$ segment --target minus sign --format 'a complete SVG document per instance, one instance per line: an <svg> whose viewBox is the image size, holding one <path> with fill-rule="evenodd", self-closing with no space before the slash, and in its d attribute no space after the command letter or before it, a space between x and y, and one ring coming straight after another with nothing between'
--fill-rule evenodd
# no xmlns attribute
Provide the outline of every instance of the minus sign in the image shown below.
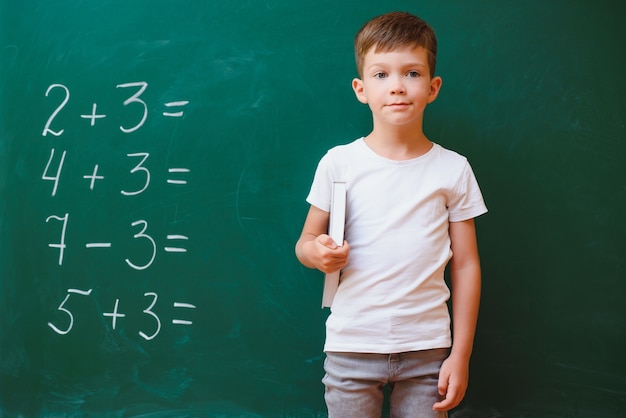
<svg viewBox="0 0 626 418"><path fill-rule="evenodd" d="M88 243L87 245L86 243L86 248L109 248L111 247L111 243Z"/></svg>
<svg viewBox="0 0 626 418"><path fill-rule="evenodd" d="M193 323L192 321L180 320L175 319L171 321L173 324L184 325L192 325Z"/></svg>

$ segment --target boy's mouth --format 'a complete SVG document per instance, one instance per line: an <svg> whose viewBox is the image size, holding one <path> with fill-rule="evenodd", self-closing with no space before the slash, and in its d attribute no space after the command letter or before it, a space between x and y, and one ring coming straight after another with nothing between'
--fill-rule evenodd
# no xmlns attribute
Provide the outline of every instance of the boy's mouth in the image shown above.
<svg viewBox="0 0 626 418"><path fill-rule="evenodd" d="M403 102L400 102L396 103L392 103L387 105L388 107L395 108L402 108L406 107L410 105L410 103Z"/></svg>

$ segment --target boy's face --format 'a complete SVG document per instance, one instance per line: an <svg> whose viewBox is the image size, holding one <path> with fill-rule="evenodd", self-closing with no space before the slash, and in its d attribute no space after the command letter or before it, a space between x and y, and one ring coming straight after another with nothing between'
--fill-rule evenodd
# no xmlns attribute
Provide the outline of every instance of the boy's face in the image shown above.
<svg viewBox="0 0 626 418"><path fill-rule="evenodd" d="M363 61L362 79L353 79L353 88L358 100L364 104L368 104L373 114L374 122L379 124L398 125L421 124L424 110L427 104L435 100L441 86L441 77L430 77L427 50L421 47L414 48L408 47L388 52L375 52L375 48L371 48L366 54Z"/></svg>

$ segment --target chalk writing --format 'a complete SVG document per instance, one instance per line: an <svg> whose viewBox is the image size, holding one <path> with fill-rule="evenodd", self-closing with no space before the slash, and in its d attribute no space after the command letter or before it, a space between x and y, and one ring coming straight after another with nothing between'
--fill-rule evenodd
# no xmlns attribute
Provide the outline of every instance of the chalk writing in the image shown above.
<svg viewBox="0 0 626 418"><path fill-rule="evenodd" d="M122 83L115 86L119 89L131 89L136 88L136 92L122 102L122 107L132 106L133 109L138 108L135 124L130 126L119 125L119 129L125 133L132 133L143 127L147 120L149 115L149 106L142 98L148 87L148 83L144 81ZM51 96L53 90L59 89L63 91L64 95L61 101L48 117L41 135L46 137L49 133L54 136L60 136L66 131L64 129L53 130L51 126L55 120L67 105L69 103L71 95L68 87L62 84L55 83L50 85L45 93L45 97ZM184 116L184 111L179 109L188 105L190 102L186 100L181 100L164 103L168 110L161 113L165 117L180 118ZM91 128L95 126L97 120L106 118L108 115L98 112L98 104L94 101L90 113L78 115L80 118L89 120Z"/></svg>
<svg viewBox="0 0 626 418"><path fill-rule="evenodd" d="M90 190L94 190L95 181L98 180L103 180L104 178L103 176L99 176L98 173L99 166L100 165L96 164L93 171L91 175L87 175L83 176L83 178L91 180L90 183Z"/></svg>
<svg viewBox="0 0 626 418"><path fill-rule="evenodd" d="M153 324L150 330L150 335L142 330L138 330L137 335L148 341L155 339L160 333L162 329L162 323L159 315L157 314L156 309L159 298L158 294L154 292L146 292L142 295L149 299L146 303L147 307L141 311L141 314L136 310L122 311L120 298L115 299L111 312L103 312L102 316L110 318L111 322L111 329L116 331L120 320L127 319L128 315L146 315L153 320ZM64 314L57 321L58 326L52 322L48 322L48 326L56 333L60 335L67 335L74 329L76 308L71 306L70 299L71 295L88 296L92 296L93 289L83 290L69 288L65 297L56 310ZM183 309L191 310L196 309L195 305L190 303L177 301L173 303L173 307ZM193 325L193 320L175 318L171 320L171 325Z"/></svg>
<svg viewBox="0 0 626 418"><path fill-rule="evenodd" d="M186 248L180 247L172 247L168 246L163 249L167 252L186 252L187 250ZM167 239L170 240L188 240L188 236L178 235L167 235Z"/></svg>
<svg viewBox="0 0 626 418"><path fill-rule="evenodd" d="M175 308L194 309L196 309L196 306L192 304L187 303L175 302L174 305ZM173 319L172 322L173 324L182 325L192 325L193 323L192 321L188 320L177 319Z"/></svg>
<svg viewBox="0 0 626 418"><path fill-rule="evenodd" d="M130 223L128 235L132 235L132 247L138 254L122 257L129 268L139 271L148 270L154 263L159 251L172 254L185 254L188 250L189 236L172 231L166 235L167 244L160 246L150 230L148 220L139 219ZM138 310L124 304L124 299L116 297L105 305L110 306L100 314L110 322L110 329L115 331L130 317L142 315L151 319L145 329L137 330L137 335L148 341L155 339L162 330L159 295L154 292L145 292L146 303ZM131 134L144 127L150 116L150 106L145 99L149 85L145 80L115 84L115 89L122 91L126 98L120 101L117 111L124 111L117 126L123 134ZM70 219L70 210L60 215L53 214L44 219L57 238L49 240L48 247L58 251L58 265L63 267L67 256L76 245L95 251L106 251L116 245L115 239L93 240L74 244L75 236L74 218ZM145 192L151 185L154 169L151 165L150 153L138 150L124 155L122 159L128 162L127 177L133 179L133 187L119 187L120 194L131 199ZM62 125L72 107L68 106L72 96L68 87L62 84L49 84L44 96L54 101L55 106L47 118L42 131L42 136L60 137L67 132ZM56 309L57 318L47 323L51 330L60 335L65 335L73 331L78 310L76 303L80 298L93 297L93 288L85 290L70 288ZM82 157L71 154L67 145L65 149L52 148L40 179L52 183L51 196L56 199L62 182L66 182L72 170L65 167ZM109 113L116 111L115 106L107 106L108 112L100 111L98 101L92 101L90 110L85 110L76 116L89 123L89 127L106 127L115 117L109 118ZM106 166L103 170L101 161L87 162L90 171L80 173L92 192L98 184L108 181ZM173 326L188 326L194 323L187 315L196 308L195 304L177 301L172 304L177 313L170 319ZM192 169L182 166L167 167L166 184L177 186L186 186ZM168 118L182 118L185 114L184 109L191 103L186 100L176 100L165 103L161 116Z"/></svg>
<svg viewBox="0 0 626 418"><path fill-rule="evenodd" d="M132 154L128 154L128 157L140 157L141 161L129 172L132 174L139 172L145 173L145 181L144 185L141 189L134 191L130 192L122 190L121 193L127 196L132 196L137 195L145 191L148 187L150 183L150 171L145 167L143 165L147 158L149 157L149 153L136 153Z"/></svg>
<svg viewBox="0 0 626 418"><path fill-rule="evenodd" d="M151 292L146 292L143 296L149 296L153 297L152 301L150 305L147 309L143 310L143 313L149 315L155 319L156 323L156 330L153 334L149 336L141 331L139 333L140 336L147 340L151 340L156 337L160 331L161 327L161 322L159 318L152 310L156 304L158 297L157 293Z"/></svg>
<svg viewBox="0 0 626 418"><path fill-rule="evenodd" d="M120 193L126 196L136 196L146 191L150 185L151 181L151 170L145 164L151 154L144 152L133 153L125 154L129 158L139 158L139 162L128 172L132 175L139 176L143 176L143 183L135 190L120 190ZM41 178L43 180L53 182L51 195L56 196L59 187L59 183L64 165L66 163L67 151L63 151L60 157L55 157L56 153L55 148L52 148ZM168 176L166 183L174 185L187 185L187 180L181 178L192 171L188 168L167 168ZM91 173L83 175L82 178L89 181L89 189L94 190L97 181L106 179L100 172L100 164L95 164ZM58 158L58 164L55 171L54 164L57 164Z"/></svg>
<svg viewBox="0 0 626 418"><path fill-rule="evenodd" d="M180 107L185 106L190 102L186 101L179 101L175 102L170 102L165 104L166 107ZM179 111L175 112L163 112L163 116L170 117L180 117L184 116L184 112L182 111Z"/></svg>
<svg viewBox="0 0 626 418"><path fill-rule="evenodd" d="M154 260L156 255L157 247L155 242L153 238L145 233L147 229L148 223L144 220L139 220L130 224L133 226L142 225L142 228L140 232L134 235L134 239L143 239L148 240L152 249L152 253L149 260L146 264L141 265L137 265L130 261L128 258L125 260L128 265L137 270L143 270L147 268L152 264Z"/></svg>
<svg viewBox="0 0 626 418"><path fill-rule="evenodd" d="M181 173L181 174L188 173L191 171L187 168L172 168L168 169L168 172L172 174L176 174ZM182 185L186 185L188 181L180 179L175 179L167 178L167 183L171 184Z"/></svg>
<svg viewBox="0 0 626 418"><path fill-rule="evenodd" d="M47 174L51 164L54 158L55 151L54 147L51 151L49 159L42 176L42 180L53 181L54 183L52 192L52 196L55 196L57 191L59 180L66 155L66 151L63 151L60 160L55 176L51 176Z"/></svg>
<svg viewBox="0 0 626 418"><path fill-rule="evenodd" d="M49 216L46 220L46 223L53 219L63 222L61 233L61 238L59 243L51 243L47 245L52 248L59 248L59 255L58 264L61 265L63 264L64 253L66 248L65 240L67 225L69 217L69 213L67 213L61 217L53 215Z"/></svg>
<svg viewBox="0 0 626 418"><path fill-rule="evenodd" d="M128 99L123 102L123 106L127 106L133 103L137 103L141 105L143 109L143 112L140 121L134 126L130 128L125 128L121 125L119 129L126 133L130 133L135 131L139 129L145 122L147 118L148 114L148 106L143 100L139 98L145 91L148 86L147 82L136 82L120 84L115 87L120 88L139 87L139 90L132 96Z"/></svg>
<svg viewBox="0 0 626 418"><path fill-rule="evenodd" d="M56 108L48 119L45 125L42 135L46 136L48 132L55 136L60 136L64 132L64 128L59 131L54 131L49 128L55 118L68 102L70 97L70 93L68 88L61 84L51 84L45 94L47 98L51 91L56 88L61 88L65 93L65 97L60 105Z"/></svg>
<svg viewBox="0 0 626 418"><path fill-rule="evenodd" d="M115 306L113 312L111 312L103 313L103 316L107 316L112 318L112 329L115 330L116 328L117 318L124 318L126 315L118 312L119 299L115 299Z"/></svg>
<svg viewBox="0 0 626 418"><path fill-rule="evenodd" d="M66 329L63 330L58 328L50 322L47 323L53 330L59 334L64 335L70 332L73 326L74 322L74 317L72 313L67 309L63 306L68 302L69 297L73 294L77 294L85 296L91 295L92 289L85 291L80 290L76 289L68 289L67 294L65 298L58 308L59 311L66 313L69 318L69 323Z"/></svg>
<svg viewBox="0 0 626 418"><path fill-rule="evenodd" d="M155 260L158 249L155 239L147 232L149 224L146 220L140 219L131 223L131 227L139 227L140 231L133 235L134 239L138 240L138 245L143 246L148 248L150 254L147 260L142 263L126 258L125 261L127 265L136 270L144 270L151 266ZM51 215L46 218L46 223L54 220L62 222L59 242L49 243L48 246L59 250L58 265L63 265L68 246L66 243L66 236L70 215L66 212L63 216ZM94 249L111 248L114 244L111 242L88 242L83 245L88 249ZM176 246L166 246L162 249L167 253L187 253L187 248L180 245ZM168 234L165 238L169 241L188 241L189 237L185 235L175 234Z"/></svg>
<svg viewBox="0 0 626 418"><path fill-rule="evenodd" d="M81 117L82 118L91 120L90 124L92 127L95 126L95 122L97 119L101 119L106 117L106 115L97 113L97 104L93 103L92 107L92 111L91 114L84 115L80 115Z"/></svg>

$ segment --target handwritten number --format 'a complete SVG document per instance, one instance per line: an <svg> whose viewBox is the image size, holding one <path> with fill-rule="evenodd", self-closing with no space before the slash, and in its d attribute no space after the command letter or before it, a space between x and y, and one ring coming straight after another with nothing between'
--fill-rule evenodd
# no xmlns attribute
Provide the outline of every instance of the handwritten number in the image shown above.
<svg viewBox="0 0 626 418"><path fill-rule="evenodd" d="M133 192L121 191L122 194L127 196L136 195L141 193L146 190L149 185L150 181L150 171L146 167L142 166L149 156L149 153L135 153L133 154L127 154L128 157L142 157L141 161L129 172L132 174L141 171L145 173L146 177L145 183L143 187L139 190Z"/></svg>
<svg viewBox="0 0 626 418"><path fill-rule="evenodd" d="M61 311L68 315L69 319L69 324L67 328L63 330L57 327L49 321L47 326L50 326L52 330L56 332L61 335L64 335L70 332L73 326L74 318L71 312L63 306L67 303L69 298L73 293L87 296L91 294L92 290L84 291L76 289L68 289L68 292L65 298L58 308L57 310Z"/></svg>
<svg viewBox="0 0 626 418"><path fill-rule="evenodd" d="M69 217L69 213L67 213L62 217L51 215L46 220L46 224L52 219L60 221L63 221L63 225L61 235L61 239L60 243L54 244L50 243L48 247L55 248L59 248L59 259L58 264L63 265L64 251L66 247L65 240L66 230Z"/></svg>
<svg viewBox="0 0 626 418"><path fill-rule="evenodd" d="M139 333L140 336L147 340L151 340L156 337L159 333L161 328L161 322L159 318L152 310L156 303L158 297L156 293L151 292L144 293L144 296L152 296L153 298L152 302L148 308L142 312L153 317L156 321L157 326L156 330L153 334L149 336L141 331Z"/></svg>
<svg viewBox="0 0 626 418"><path fill-rule="evenodd" d="M54 131L49 127L58 114L68 102L70 97L70 93L68 88L61 84L51 84L48 88L45 94L47 98L52 89L59 88L63 89L65 92L65 97L61 104L58 106L48 119L46 124L42 133L43 136L47 136L47 133L50 133L55 136L60 136L64 132L64 128L59 131Z"/></svg>
<svg viewBox="0 0 626 418"><path fill-rule="evenodd" d="M137 87L138 91L129 98L123 102L124 107L134 103L140 104L143 109L140 120L135 126L128 128L120 125L120 130L126 133L131 133L141 128L147 119L148 113L148 105L139 97L144 93L148 86L147 82L138 82L125 83L115 86L118 88L130 88ZM61 111L67 104L70 98L70 92L68 88L61 84L51 84L44 95L48 97L51 91L58 88L62 89L65 93L65 97L61 103L49 117L41 134L45 137L49 133L55 136L59 136L64 133L64 128L57 131L51 129L52 123Z"/></svg>
<svg viewBox="0 0 626 418"><path fill-rule="evenodd" d="M64 308L65 303L67 302L70 296L69 292L61 304L58 308L59 311L62 311L66 313L69 317L69 325L66 330L62 330L58 328L50 322L48 324L53 330L59 334L64 335L66 334L72 329L74 320L72 313L68 310Z"/></svg>
<svg viewBox="0 0 626 418"><path fill-rule="evenodd" d="M55 196L58 186L60 176L66 155L66 151L63 151L57 171L55 176L51 176L47 174L53 159L55 151L53 147L49 159L43 174L42 175L42 179L45 180L54 181L54 184L52 192L52 196Z"/></svg>
<svg viewBox="0 0 626 418"><path fill-rule="evenodd" d="M150 236L145 234L147 227L147 222L144 220L139 220L132 223L131 226L136 226L142 224L143 226L142 231L134 235L134 238L142 238L146 239L151 242L152 250L152 254L149 262L144 265L137 265L132 262L128 259L125 260L128 265L133 268L137 270L143 270L149 267L153 262L155 258L157 248L154 239Z"/></svg>
<svg viewBox="0 0 626 418"><path fill-rule="evenodd" d="M139 90L132 96L123 102L124 106L126 106L132 103L136 103L140 104L143 108L143 113L140 122L131 128L126 128L120 125L120 129L125 133L130 133L135 131L139 129L145 122L147 118L148 113L148 109L147 105L144 101L139 98L145 91L148 86L147 82L133 82L131 83L126 83L117 85L116 87L120 88L139 87Z"/></svg>
<svg viewBox="0 0 626 418"><path fill-rule="evenodd" d="M129 88L137 90L123 102L123 106L139 105L141 110L135 125L129 127L120 125L120 130L125 133L135 132L145 124L149 113L148 106L142 97L148 86L146 81L118 84L116 88ZM58 137L64 133L64 129L53 130L52 125L58 116L68 103L70 98L70 90L62 84L51 84L44 94L48 98L53 90L60 89L65 93L60 103L48 118L42 132L42 136L52 135ZM57 309L67 317L67 326L58 327L52 322L48 322L48 326L55 332L61 335L66 335L72 330L74 323L74 315L67 306L72 294L91 295L92 289L86 290L68 289L65 297ZM124 259L131 268L138 270L147 269L155 260L157 249L154 239L146 233L148 224L145 220L137 220L130 225L134 227L139 226L140 230L132 238L147 240L151 249L151 253L148 262L144 264L136 264L129 259ZM41 178L47 181L53 181L52 197L56 195L67 152L63 150L55 174L53 166L55 155L55 149L52 149L44 171ZM120 191L123 195L128 196L137 195L143 192L148 188L151 178L151 173L144 165L149 155L148 153L127 154L128 157L140 157L140 162L129 173L134 174L141 172L145 175L145 182L141 188L135 191ZM139 335L146 340L153 340L161 331L161 322L159 316L153 311L159 296L153 292L147 292L143 295L153 299L143 313L153 318L155 322L155 331L150 335L139 330ZM59 265L63 265L64 252L66 248L65 237L69 216L68 212L63 216L52 215L45 219L47 224L51 219L63 222L60 243L51 243L47 246L59 249ZM118 315L116 310L114 314Z"/></svg>

